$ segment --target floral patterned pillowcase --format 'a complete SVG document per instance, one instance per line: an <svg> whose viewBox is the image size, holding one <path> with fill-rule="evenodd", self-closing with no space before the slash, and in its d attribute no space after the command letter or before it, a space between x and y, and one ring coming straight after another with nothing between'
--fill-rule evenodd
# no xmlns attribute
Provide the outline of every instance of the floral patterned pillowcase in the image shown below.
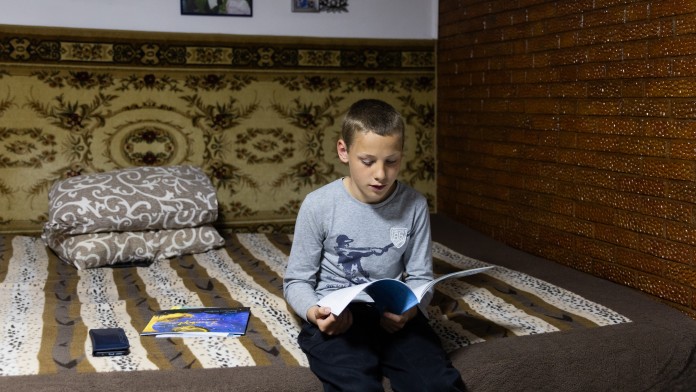
<svg viewBox="0 0 696 392"><path fill-rule="evenodd" d="M137 167L73 177L55 183L49 193L49 216L43 230L45 238L55 235L69 235L104 232L115 232L186 228L214 222L217 218L218 206L215 189L206 175L198 168L191 166L172 166L168 167Z"/></svg>
<svg viewBox="0 0 696 392"><path fill-rule="evenodd" d="M74 266L79 270L118 264L131 263L147 263L161 260L185 254L199 253L220 247L224 244L224 240L219 234L216 229L209 225L204 225L199 227L168 230L125 232L93 233L70 236L57 235L49 238L47 245L54 250L60 259Z"/></svg>

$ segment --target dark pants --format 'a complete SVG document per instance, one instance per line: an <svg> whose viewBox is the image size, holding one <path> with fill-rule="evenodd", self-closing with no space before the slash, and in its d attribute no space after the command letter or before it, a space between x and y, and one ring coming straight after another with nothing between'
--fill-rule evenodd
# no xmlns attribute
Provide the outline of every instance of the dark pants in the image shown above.
<svg viewBox="0 0 696 392"><path fill-rule="evenodd" d="M323 383L325 391L383 391L382 376L389 378L393 391L464 391L466 388L459 373L448 360L437 336L421 313L407 323L403 329L393 334L384 331L379 325L380 313L370 304L355 303L348 306L353 315L353 324L346 333L335 336L324 335L314 324L305 323L298 338L299 345L308 357L310 368Z"/></svg>

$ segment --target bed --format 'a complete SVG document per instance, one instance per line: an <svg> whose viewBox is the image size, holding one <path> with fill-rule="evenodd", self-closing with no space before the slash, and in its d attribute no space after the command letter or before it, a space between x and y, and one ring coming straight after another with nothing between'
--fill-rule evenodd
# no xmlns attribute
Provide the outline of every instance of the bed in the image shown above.
<svg viewBox="0 0 696 392"><path fill-rule="evenodd" d="M300 322L286 307L281 292L282 273L293 236L279 233L245 233L221 231L225 247L192 255L184 255L146 265L134 265L79 270L61 261L37 236L22 234L0 236L0 375L0 387L4 390L60 391L115 390L185 391L192 390L312 391L321 389L294 341ZM619 390L642 391L685 390L696 384L696 321L640 292L608 282L505 246L443 216L432 215L436 274L490 264L497 266L489 272L441 283L429 308L430 319L471 391L550 390L556 391ZM138 336L154 311L175 306L202 306L250 306L253 314L246 336L238 338L210 338L162 339ZM115 358L93 358L87 333L90 328L123 326L132 345L131 355Z"/></svg>

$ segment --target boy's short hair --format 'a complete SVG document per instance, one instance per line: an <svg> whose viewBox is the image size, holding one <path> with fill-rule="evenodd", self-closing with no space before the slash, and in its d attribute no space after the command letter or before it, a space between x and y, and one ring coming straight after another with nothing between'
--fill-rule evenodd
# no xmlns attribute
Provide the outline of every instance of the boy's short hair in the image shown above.
<svg viewBox="0 0 696 392"><path fill-rule="evenodd" d="M344 119L341 132L341 136L348 150L351 146L356 132L372 132L381 136L388 136L395 135L401 137L403 147L405 129L404 120L400 113L391 105L383 101L375 99L363 99L354 103L349 109Z"/></svg>

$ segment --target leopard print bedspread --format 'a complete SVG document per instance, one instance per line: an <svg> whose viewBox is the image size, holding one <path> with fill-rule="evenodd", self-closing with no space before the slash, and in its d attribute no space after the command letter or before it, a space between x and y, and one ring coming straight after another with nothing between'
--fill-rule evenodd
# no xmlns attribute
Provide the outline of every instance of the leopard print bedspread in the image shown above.
<svg viewBox="0 0 696 392"><path fill-rule="evenodd" d="M225 248L198 254L179 257L145 266L78 270L61 262L36 236L0 236L0 348L0 375L26 375L65 372L96 372L253 366L307 366L307 360L295 342L301 322L287 307L282 295L282 277L293 236L283 234L225 233ZM513 270L497 266L484 273L439 283L429 309L431 323L440 336L446 351L452 351L467 345L497 338L537 334L577 328L587 328L629 322L627 318L607 308L554 285ZM166 339L139 335L155 311L175 306L249 306L253 312L246 335L238 338L225 337ZM131 345L131 354L119 357L92 357L88 329L120 327L125 330ZM488 265L435 243L433 253L435 274Z"/></svg>

